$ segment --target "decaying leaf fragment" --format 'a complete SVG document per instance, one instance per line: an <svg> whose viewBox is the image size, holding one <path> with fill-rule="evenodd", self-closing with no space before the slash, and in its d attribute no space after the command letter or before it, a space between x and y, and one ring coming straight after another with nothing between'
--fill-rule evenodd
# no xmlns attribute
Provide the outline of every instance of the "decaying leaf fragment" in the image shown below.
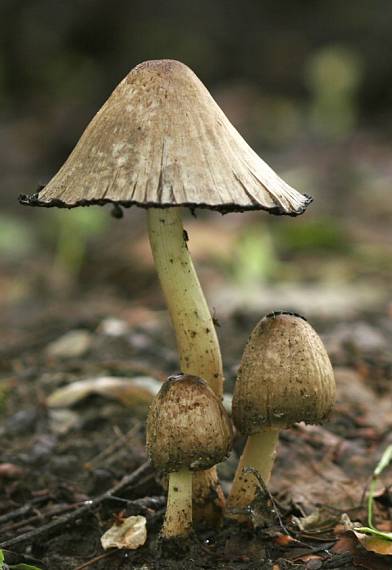
<svg viewBox="0 0 392 570"><path fill-rule="evenodd" d="M372 535L365 533L359 532L354 528L353 531L357 539L364 548L369 551L379 554L383 555L392 556L392 533L386 533L380 533L381 536ZM389 534L391 538L387 539L387 534ZM385 538L381 535L384 534ZM392 561L391 564L392 567Z"/></svg>
<svg viewBox="0 0 392 570"><path fill-rule="evenodd" d="M139 515L137 516L131 516L122 520L121 524L115 523L101 538L101 544L104 550L111 548L126 549L134 550L145 544L147 538L146 521L145 517Z"/></svg>
<svg viewBox="0 0 392 570"><path fill-rule="evenodd" d="M92 394L96 394L118 400L126 405L131 407L145 403L146 408L161 386L161 382L152 378L143 376L131 378L125 378L104 376L106 377L93 378L74 382L53 392L47 399L47 404L49 408L53 408L68 407L73 405Z"/></svg>

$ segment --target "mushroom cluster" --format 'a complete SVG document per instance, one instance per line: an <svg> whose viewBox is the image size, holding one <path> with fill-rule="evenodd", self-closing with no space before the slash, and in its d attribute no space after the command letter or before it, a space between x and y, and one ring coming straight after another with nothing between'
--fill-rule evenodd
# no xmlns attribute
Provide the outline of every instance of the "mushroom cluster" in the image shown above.
<svg viewBox="0 0 392 570"><path fill-rule="evenodd" d="M219 397L223 396L223 372L221 354L215 327L188 250L187 238L182 225L181 207L213 209L222 213L250 210L264 210L272 214L294 216L302 214L311 200L286 184L248 145L231 123L199 79L186 65L174 60L153 60L139 64L124 78L89 124L71 154L55 176L37 194L19 196L20 203L32 206L70 208L81 206L113 204L115 216L121 215L121 208L135 205L147 209L149 236L156 267L176 334L180 371L204 378ZM216 509L212 511L212 517L222 508L222 497L215 470L198 473L194 487L194 499L202 519L208 516L211 496L215 496Z"/></svg>
<svg viewBox="0 0 392 570"><path fill-rule="evenodd" d="M139 64L124 78L89 124L72 152L57 174L37 193L19 198L23 205L69 208L80 206L112 204L115 217L122 216L122 209L135 205L146 209L149 237L157 271L175 331L181 375L168 379L150 409L147 434L149 454L154 465L169 473L168 510L162 534L167 537L188 534L192 521L191 491L193 487L193 517L206 520L220 515L225 504L214 465L228 454L231 442L231 424L221 405L223 393L223 369L217 333L188 249L188 239L182 224L182 208L206 208L223 213L262 209L272 214L295 216L303 213L311 200L286 184L249 146L233 126L202 83L186 65L174 60L155 60ZM279 429L299 420L319 421L328 413L333 401L332 375L328 359L317 336L305 322L285 315L268 317L256 327L242 360L234 401L234 420L238 429L249 437L229 499L229 507L249 504L255 491L243 473L243 467L251 465L260 471L264 479L268 479ZM296 413L294 403L303 405L303 411Z"/></svg>

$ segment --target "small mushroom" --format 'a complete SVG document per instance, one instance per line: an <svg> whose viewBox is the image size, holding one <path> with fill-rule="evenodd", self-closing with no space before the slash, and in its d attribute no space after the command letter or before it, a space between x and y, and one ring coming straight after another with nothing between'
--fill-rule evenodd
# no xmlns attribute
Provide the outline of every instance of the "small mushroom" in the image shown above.
<svg viewBox="0 0 392 570"><path fill-rule="evenodd" d="M151 461L155 468L169 473L167 508L162 534L165 539L186 536L192 528L192 472L209 469L227 457L231 449L232 439L232 429L230 420L220 400L209 387L205 381L196 376L179 374L168 378L155 398L150 408L147 423L147 448Z"/></svg>
<svg viewBox="0 0 392 570"><path fill-rule="evenodd" d="M244 350L235 386L233 398L233 421L238 430L248 438L236 472L230 495L227 502L227 513L229 517L243 519L239 513L252 503L256 495L257 483L254 474L243 472L248 466L257 470L265 483L269 483L279 431L301 421L312 424L318 424L327 418L333 407L335 400L335 383L333 371L329 358L320 337L303 317L285 312L268 314L255 327Z"/></svg>

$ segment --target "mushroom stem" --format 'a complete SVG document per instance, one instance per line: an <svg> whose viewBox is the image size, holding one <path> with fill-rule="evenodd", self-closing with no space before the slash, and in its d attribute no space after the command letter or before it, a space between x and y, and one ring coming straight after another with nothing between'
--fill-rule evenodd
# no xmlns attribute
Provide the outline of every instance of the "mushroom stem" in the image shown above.
<svg viewBox="0 0 392 570"><path fill-rule="evenodd" d="M210 312L201 288L187 245L187 238L182 225L180 208L149 208L148 213L149 237L157 271L175 331L180 362L181 372L199 376L205 379L217 396L221 398L223 391L223 376L222 363L219 345L215 329Z"/></svg>
<svg viewBox="0 0 392 570"><path fill-rule="evenodd" d="M258 483L253 473L244 473L244 469L251 467L257 470L266 485L269 481L276 453L276 449L279 433L279 429L269 429L265 429L248 437L247 441L238 465L230 494L227 500L227 517L240 520L244 518L240 513L255 500Z"/></svg>
<svg viewBox="0 0 392 570"><path fill-rule="evenodd" d="M192 472L187 469L183 469L169 474L169 480L167 502L167 508L163 527L161 532L163 537L166 539L188 535L192 527Z"/></svg>
<svg viewBox="0 0 392 570"><path fill-rule="evenodd" d="M180 208L173 207L164 209L150 208L148 212L148 222L150 242L155 264L171 318L175 331L181 369L183 373L195 375L203 378L220 399L223 394L223 373L220 349L213 321L187 246L187 238L183 228ZM209 470L197 472L194 476L194 487L193 500L196 508L195 519L201 520L205 519L212 520L218 518L223 508L223 494L219 484L215 467Z"/></svg>

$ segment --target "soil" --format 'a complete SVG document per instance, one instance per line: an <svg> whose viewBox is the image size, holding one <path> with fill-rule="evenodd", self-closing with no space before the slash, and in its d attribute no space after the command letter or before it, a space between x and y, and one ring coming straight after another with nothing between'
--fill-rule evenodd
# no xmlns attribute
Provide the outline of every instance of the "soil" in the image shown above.
<svg viewBox="0 0 392 570"><path fill-rule="evenodd" d="M241 354L251 330L262 315L280 308L302 312L322 337L332 361L337 383L337 404L329 420L323 426L298 425L282 432L268 494L262 488L243 525L227 519L219 528L198 527L188 540L164 545L159 536L165 508L164 478L148 465L145 449L145 420L152 390L178 369L174 338L151 261L144 223L138 212L131 211L87 244L84 258L70 266L68 258L61 260L59 243L41 236L38 229L66 217L35 217L35 250L14 251L0 260L0 435L0 547L10 568L23 563L45 570L193 569L198 568L302 570L363 568L373 570L392 568L392 543L369 541L351 531L353 522L367 525L367 493L374 469L392 440L392 306L390 302L390 250L389 185L358 198L356 183L344 195L348 205L341 226L333 227L334 214L325 222L266 220L278 252L269 251L259 236L259 216L223 217L200 215L197 220L187 219L191 251L215 312L224 363L226 395L232 391ZM110 528L133 514L147 518L147 542L136 550L102 549L101 536ZM374 525L385 532L392 532L391 467L378 480L374 503ZM218 468L224 492L228 493L245 440L236 433L232 456ZM354 145L349 157L354 165L369 151ZM248 258L253 253L266 275L260 276ZM383 171L390 172L389 152L383 151ZM263 288L248 289L248 280L259 281L262 276ZM245 243L235 240L247 229L251 230ZM29 226L23 222L17 232ZM263 251L268 263L258 255Z"/></svg>
<svg viewBox="0 0 392 570"><path fill-rule="evenodd" d="M132 378L136 376L161 381L176 370L176 355L167 314L106 297L77 299L72 295L61 306L51 303L13 313L13 335L2 335L0 395L4 419L1 428L0 479L0 540L8 565L24 563L51 570L150 568L299 569L392 568L391 557L366 550L349 529L349 521L367 524L366 491L372 472L386 446L392 442L391 378L392 358L389 348L392 342L391 319L384 306L346 322L319 319L315 324L324 339L334 364L338 388L338 401L331 419L323 426L298 425L281 433L279 451L271 483L272 497L261 490L245 525L226 520L219 529L197 528L188 541L164 545L158 537L164 511L164 490L161 477L146 463L144 422L149 399L123 388L75 395L74 401L53 407L47 397L78 380L94 380L104 377ZM251 313L237 311L218 328L224 354L227 392L231 391L242 350L256 319ZM146 516L148 541L137 550L103 550L99 539L112 524L130 515ZM392 499L388 471L376 489L375 520L377 527L391 530ZM225 492L229 489L243 441L237 434L231 459L218 468ZM57 343L69 331L68 342Z"/></svg>

